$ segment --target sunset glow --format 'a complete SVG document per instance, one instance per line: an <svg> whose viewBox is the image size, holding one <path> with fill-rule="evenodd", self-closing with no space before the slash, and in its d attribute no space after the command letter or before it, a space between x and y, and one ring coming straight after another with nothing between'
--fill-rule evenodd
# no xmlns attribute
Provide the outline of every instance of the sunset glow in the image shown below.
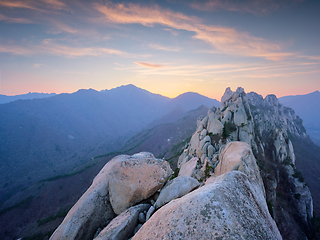
<svg viewBox="0 0 320 240"><path fill-rule="evenodd" d="M318 25L320 21L320 2L313 0L290 0L278 1L274 0L260 1L256 0L234 1L209 0L199 1L106 1L12 0L0 0L0 94L13 95L35 92L73 92L83 88L92 88L98 90L108 89L127 84L133 84L141 88L170 97L174 97L186 91L193 91L219 100L226 87L236 88L241 85L247 92L254 91L264 95L273 93L278 96L304 94L320 89L320 33Z"/></svg>

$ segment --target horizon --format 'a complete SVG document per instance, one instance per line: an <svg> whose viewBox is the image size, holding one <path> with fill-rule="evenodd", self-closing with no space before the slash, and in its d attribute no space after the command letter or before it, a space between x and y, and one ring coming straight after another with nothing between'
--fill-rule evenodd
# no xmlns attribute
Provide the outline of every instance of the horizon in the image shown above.
<svg viewBox="0 0 320 240"><path fill-rule="evenodd" d="M173 98L185 92L195 92L213 99L220 99L227 87L235 89L240 85L247 92L255 91L264 97L269 94L274 94L278 97L287 96L304 95L320 89L320 32L315 30L320 19L320 1L310 0L258 1L254 0L236 1L207 0L198 2L192 0L142 1L80 1L40 0L12 1L0 0L0 25L4 34L0 39L0 94L9 96L25 94L29 92L56 93L71 93L81 89L95 89L99 91L123 85L133 84L150 92Z"/></svg>
<svg viewBox="0 0 320 240"><path fill-rule="evenodd" d="M216 100L220 102L221 98L224 94L224 91L221 95L220 98L212 98L208 96L200 94L200 93L192 91L185 92L181 93L178 95L173 97L169 97L161 94L152 92L135 85L131 83L128 83L130 84L118 86L114 88L107 89L97 90L93 88L81 89L79 89L73 92L64 92L58 93L52 92L48 93L42 92L30 92L21 94L13 95L8 95L0 94L0 95L5 96L9 96L7 97L14 96L24 95L31 94L57 94L55 95L64 94L71 94L77 92L81 90L89 90L91 89L98 92L107 91L117 88L132 85L137 88L148 91L149 92L153 94L157 94L168 98L173 99L177 97L186 93L194 93L199 94L205 97ZM276 95L277 98L293 96L301 96L310 94L315 92L319 92L319 90L314 90L314 91L304 94L290 95L278 96ZM260 95L264 98L268 95L270 95L274 93L270 93L266 95L263 95L257 92L256 93ZM244 88L244 90L246 94L249 93ZM231 88L231 89L234 93L236 90ZM256 92L254 91L249 91L252 92Z"/></svg>

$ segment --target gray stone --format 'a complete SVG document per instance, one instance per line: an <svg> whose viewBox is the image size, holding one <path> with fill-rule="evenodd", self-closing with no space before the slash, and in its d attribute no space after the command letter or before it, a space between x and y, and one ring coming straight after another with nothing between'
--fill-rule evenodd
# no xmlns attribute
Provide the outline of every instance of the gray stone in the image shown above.
<svg viewBox="0 0 320 240"><path fill-rule="evenodd" d="M179 176L187 176L191 177L194 173L196 169L197 165L199 159L197 157L193 157L193 158L184 164L183 165L182 164L179 172Z"/></svg>
<svg viewBox="0 0 320 240"><path fill-rule="evenodd" d="M143 225L142 224L138 224L134 230L134 236L136 234Z"/></svg>
<svg viewBox="0 0 320 240"><path fill-rule="evenodd" d="M143 223L141 224L145 223L146 219L146 217L144 213L142 212L139 213L139 218L138 218L140 223Z"/></svg>
<svg viewBox="0 0 320 240"><path fill-rule="evenodd" d="M228 88L226 88L225 92L221 99L220 109L222 110L227 104L225 103L232 98L234 93L230 88L229 86Z"/></svg>
<svg viewBox="0 0 320 240"><path fill-rule="evenodd" d="M191 177L185 176L180 176L176 178L166 183L166 184L162 189L160 193L159 197L155 204L155 208L157 209L161 207L172 200L180 197L183 196L198 187L199 187L200 183L195 179Z"/></svg>
<svg viewBox="0 0 320 240"><path fill-rule="evenodd" d="M216 117L215 119L214 114L213 114L212 113L209 117L207 129L208 133L212 133L213 135L216 134L222 134L223 126L223 125ZM211 115L212 115L213 115L212 117Z"/></svg>
<svg viewBox="0 0 320 240"><path fill-rule="evenodd" d="M155 210L155 207L153 206L151 206L148 211L146 215L146 220L147 222L150 217L151 217Z"/></svg>
<svg viewBox="0 0 320 240"><path fill-rule="evenodd" d="M200 134L200 136L199 140L202 140L207 134L207 130L205 129L203 129Z"/></svg>
<svg viewBox="0 0 320 240"><path fill-rule="evenodd" d="M208 154L209 158L211 156L212 157L215 152L215 148L210 144L207 149Z"/></svg>
<svg viewBox="0 0 320 240"><path fill-rule="evenodd" d="M123 212L111 221L100 233L95 239L96 240L118 240L125 239L132 236L136 227L138 223L139 213L144 210L149 208L151 206L148 204L141 204L132 207Z"/></svg>

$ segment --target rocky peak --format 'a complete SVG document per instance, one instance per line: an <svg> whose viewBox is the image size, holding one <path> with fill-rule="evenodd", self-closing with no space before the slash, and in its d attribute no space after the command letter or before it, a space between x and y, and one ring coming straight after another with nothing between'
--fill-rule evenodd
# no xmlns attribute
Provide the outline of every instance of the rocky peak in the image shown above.
<svg viewBox="0 0 320 240"><path fill-rule="evenodd" d="M217 169L223 159L223 152L225 151L227 143L235 141L245 142L251 147L254 154L255 154L266 189L266 200L269 204L269 209L280 227L281 232L295 238L302 232L306 236L310 225L310 221L313 215L312 197L309 189L303 181L301 174L296 170L295 163L295 156L293 146L289 136L295 134L304 137L306 133L300 118L296 116L293 110L280 104L275 95L269 95L264 98L260 95L253 92L246 94L243 88L239 88L234 92L228 87L221 99L221 104L219 108L214 108L209 109L207 116L198 119L196 132L193 135L189 144L180 157L178 161L179 175L187 175L195 178L201 182L205 181L212 176L217 175ZM284 206L283 201L284 196L288 201L292 202L292 208L296 209L300 219L297 223L288 206ZM285 215L293 221L289 223L281 223ZM296 225L296 229L290 232L292 225ZM234 170L243 168L237 164Z"/></svg>
<svg viewBox="0 0 320 240"><path fill-rule="evenodd" d="M276 108L279 104L279 102L277 98L274 94L269 94L271 95L267 95L265 99L266 104L272 106L276 106Z"/></svg>

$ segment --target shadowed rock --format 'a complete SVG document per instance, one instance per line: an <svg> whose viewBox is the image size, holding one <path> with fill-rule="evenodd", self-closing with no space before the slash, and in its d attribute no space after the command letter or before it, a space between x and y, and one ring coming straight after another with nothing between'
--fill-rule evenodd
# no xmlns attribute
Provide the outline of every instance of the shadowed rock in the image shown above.
<svg viewBox="0 0 320 240"><path fill-rule="evenodd" d="M180 176L168 182L167 183L161 191L159 196L155 204L156 209L171 201L172 200L177 198L183 196L199 186L201 184L194 178L193 178L186 176Z"/></svg>
<svg viewBox="0 0 320 240"><path fill-rule="evenodd" d="M119 240L126 239L132 236L135 228L136 227L138 223L139 213L140 213L146 210L150 207L150 204L141 204L132 207L123 212L111 221L100 233L94 240Z"/></svg>

